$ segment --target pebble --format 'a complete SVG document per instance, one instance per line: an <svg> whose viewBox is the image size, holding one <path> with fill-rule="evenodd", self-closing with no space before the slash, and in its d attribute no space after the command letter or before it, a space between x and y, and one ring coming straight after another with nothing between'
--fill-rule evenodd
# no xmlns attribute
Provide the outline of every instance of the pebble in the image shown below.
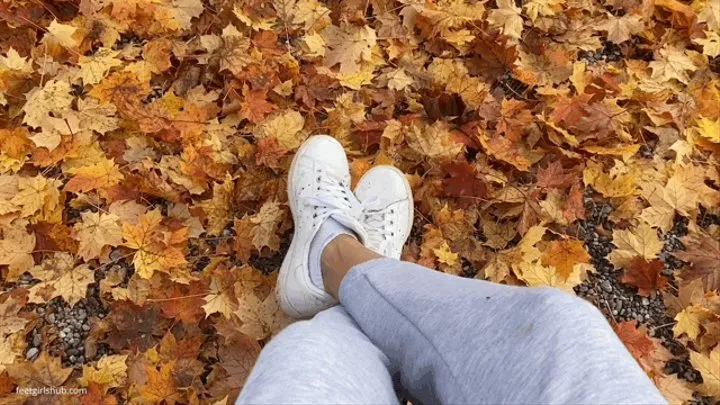
<svg viewBox="0 0 720 405"><path fill-rule="evenodd" d="M65 338L66 336L66 335L65 331L60 331L59 336L61 338Z"/></svg>
<svg viewBox="0 0 720 405"><path fill-rule="evenodd" d="M645 297L644 296L641 300L641 304L644 306L648 306L650 303L649 299Z"/></svg>
<svg viewBox="0 0 720 405"><path fill-rule="evenodd" d="M32 339L32 346L38 347L41 345L42 341L42 336L39 334L35 334Z"/></svg>
<svg viewBox="0 0 720 405"><path fill-rule="evenodd" d="M608 280L604 280L601 284L602 289L607 292L611 292L613 289L612 285L611 284Z"/></svg>
<svg viewBox="0 0 720 405"><path fill-rule="evenodd" d="M33 347L29 349L26 354L26 359L29 360L33 360L35 356L37 356L39 352L39 349L35 347Z"/></svg>

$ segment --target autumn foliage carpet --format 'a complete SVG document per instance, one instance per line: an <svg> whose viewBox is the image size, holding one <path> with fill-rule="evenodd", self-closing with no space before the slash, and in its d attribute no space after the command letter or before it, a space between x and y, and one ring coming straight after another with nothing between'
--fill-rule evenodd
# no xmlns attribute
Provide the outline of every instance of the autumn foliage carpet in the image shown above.
<svg viewBox="0 0 720 405"><path fill-rule="evenodd" d="M720 0L398 0L66 0L44 1L0 0L0 403L230 403L238 393L262 346L289 321L280 312L272 290L292 229L285 190L288 165L299 145L311 134L328 133L342 142L350 158L354 182L373 165L392 164L405 171L413 187L417 215L403 258L439 271L514 285L552 286L593 299L646 372L672 404L720 401L720 81ZM87 387L87 395L31 397L16 394L16 387ZM667 323L622 308L623 302L651 303ZM589 209L603 206L602 222Z"/></svg>

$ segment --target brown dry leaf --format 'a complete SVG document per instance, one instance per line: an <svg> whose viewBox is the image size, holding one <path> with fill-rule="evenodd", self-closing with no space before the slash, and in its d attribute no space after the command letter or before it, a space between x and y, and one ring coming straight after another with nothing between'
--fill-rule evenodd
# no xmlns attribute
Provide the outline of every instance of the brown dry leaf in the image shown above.
<svg viewBox="0 0 720 405"><path fill-rule="evenodd" d="M238 308L234 313L240 320L242 324L240 332L249 336L257 340L261 340L277 332L288 323L288 319L281 311L277 299L276 294L272 293L262 300L252 293L241 294L238 300Z"/></svg>
<svg viewBox="0 0 720 405"><path fill-rule="evenodd" d="M78 379L79 384L86 386L92 382L101 386L106 390L109 388L114 388L123 385L127 377L127 364L128 354L124 355L105 355L93 366L87 365L83 367L83 373L82 377Z"/></svg>
<svg viewBox="0 0 720 405"><path fill-rule="evenodd" d="M19 274L30 269L34 264L34 260L32 254L34 250L36 242L36 238L34 233L28 233L24 227L14 226L15 227L5 228L3 232L3 238L0 242L0 264L9 266L10 271Z"/></svg>
<svg viewBox="0 0 720 405"><path fill-rule="evenodd" d="M635 257L630 263L628 268L626 268L620 281L638 288L638 294L647 297L654 293L658 290L663 288L667 283L667 278L661 274L664 266L662 261L658 260L649 261L641 257Z"/></svg>
<svg viewBox="0 0 720 405"><path fill-rule="evenodd" d="M690 266L682 271L681 276L684 280L690 281L700 279L703 283L705 291L720 290L720 241L706 234L702 234L690 243L687 251L673 253L679 259L690 263Z"/></svg>
<svg viewBox="0 0 720 405"><path fill-rule="evenodd" d="M19 384L29 387L39 386L52 387L60 387L66 382L73 370L72 368L64 368L61 364L61 359L57 357L52 357L43 351L38 358L33 362L25 362L13 364L7 367L8 374Z"/></svg>

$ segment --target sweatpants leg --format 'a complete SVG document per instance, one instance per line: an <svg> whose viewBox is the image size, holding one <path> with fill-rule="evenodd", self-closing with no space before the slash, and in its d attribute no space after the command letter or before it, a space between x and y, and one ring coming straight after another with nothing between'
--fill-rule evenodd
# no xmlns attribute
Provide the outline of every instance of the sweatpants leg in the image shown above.
<svg viewBox="0 0 720 405"><path fill-rule="evenodd" d="M561 403L584 404L665 404L664 399L619 340L599 311L586 301L552 288L532 288L514 287L446 275L414 264L383 258L364 263L351 269L340 286L340 301L370 340L385 353L399 370L402 386L415 398L425 404L496 403L538 404Z"/></svg>
<svg viewBox="0 0 720 405"><path fill-rule="evenodd" d="M245 404L397 404L398 400L394 391L392 379L388 370L388 358L361 332L342 306L337 306L319 313L310 320L296 322L274 337L262 351L236 403Z"/></svg>

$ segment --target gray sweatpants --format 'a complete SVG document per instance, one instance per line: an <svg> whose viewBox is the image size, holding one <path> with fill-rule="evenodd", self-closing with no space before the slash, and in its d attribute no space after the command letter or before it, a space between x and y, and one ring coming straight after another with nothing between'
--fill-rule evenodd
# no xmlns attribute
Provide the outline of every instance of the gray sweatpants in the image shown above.
<svg viewBox="0 0 720 405"><path fill-rule="evenodd" d="M399 382L409 397L422 404L501 403L530 404L566 403L573 404L660 404L666 401L628 352L598 310L585 301L556 289L514 287L446 275L414 264L384 258L366 262L351 269L340 286L340 305L319 313L312 319L295 323L276 336L263 350L238 400L238 404L378 404L399 402L393 382Z"/></svg>

